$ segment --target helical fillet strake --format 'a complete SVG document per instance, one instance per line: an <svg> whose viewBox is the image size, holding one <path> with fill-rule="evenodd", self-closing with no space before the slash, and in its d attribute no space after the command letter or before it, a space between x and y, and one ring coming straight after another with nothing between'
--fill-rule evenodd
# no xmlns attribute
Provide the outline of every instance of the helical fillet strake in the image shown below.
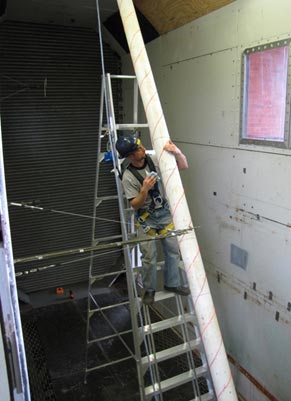
<svg viewBox="0 0 291 401"><path fill-rule="evenodd" d="M152 146L156 153L166 193L170 206L174 223L176 229L183 229L193 226L178 168L174 156L162 150L164 146L170 138L151 69L133 4L131 0L117 0L129 48L150 130ZM218 401L237 401L237 397L221 334L218 323L203 264L194 229L188 234L179 237L179 245L186 272L206 354L216 394Z"/></svg>

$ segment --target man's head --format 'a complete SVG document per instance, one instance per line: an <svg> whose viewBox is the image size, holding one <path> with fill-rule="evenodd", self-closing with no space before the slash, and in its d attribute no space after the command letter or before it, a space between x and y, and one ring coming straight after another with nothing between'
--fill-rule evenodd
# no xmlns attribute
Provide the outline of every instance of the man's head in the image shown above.
<svg viewBox="0 0 291 401"><path fill-rule="evenodd" d="M120 158L124 158L128 157L138 150L142 145L140 139L135 137L136 136L133 135L129 136L124 136L119 138L116 143L116 148L119 154Z"/></svg>

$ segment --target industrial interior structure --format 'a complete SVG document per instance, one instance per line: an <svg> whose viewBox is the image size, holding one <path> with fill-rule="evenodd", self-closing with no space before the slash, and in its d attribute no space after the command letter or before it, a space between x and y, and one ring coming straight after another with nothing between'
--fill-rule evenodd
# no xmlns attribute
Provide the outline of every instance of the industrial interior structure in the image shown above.
<svg viewBox="0 0 291 401"><path fill-rule="evenodd" d="M287 0L133 0L141 32L132 32L134 13L129 12L132 0L25 0L5 0L0 4L0 70L1 158L0 203L1 208L0 285L0 401L105 401L113 399L123 401L212 401L291 401L289 381L291 367L289 353L291 338L290 256L291 226L289 178L290 167L291 31L289 18L291 3ZM113 144L122 131L138 134L147 148L159 153L153 133L160 121L156 122L144 99L148 96L161 107L170 137L187 156L189 168L172 180L171 196L184 199L192 218L191 224L185 225L182 218L173 216L178 242L191 236L191 245L182 246L181 274L190 285L191 295L186 303L181 297L158 292L154 306L143 306L139 293L139 279L134 267L141 263L130 210L126 204L117 172L121 166ZM191 273L187 265L187 252L201 255L201 268L195 265ZM205 311L203 304L208 296L216 310ZM145 51L135 43L145 42ZM160 274L164 263L161 259L158 268Z"/></svg>

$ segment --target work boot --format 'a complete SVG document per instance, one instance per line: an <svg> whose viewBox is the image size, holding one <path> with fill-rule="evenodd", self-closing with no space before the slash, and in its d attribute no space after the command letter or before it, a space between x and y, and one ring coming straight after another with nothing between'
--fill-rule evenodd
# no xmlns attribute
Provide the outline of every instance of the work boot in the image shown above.
<svg viewBox="0 0 291 401"><path fill-rule="evenodd" d="M188 296L190 293L190 291L188 287L179 286L175 287L172 287L164 286L164 288L166 291L173 292L179 295L184 296Z"/></svg>
<svg viewBox="0 0 291 401"><path fill-rule="evenodd" d="M143 298L143 304L148 305L150 305L154 303L154 301L155 291L145 291Z"/></svg>

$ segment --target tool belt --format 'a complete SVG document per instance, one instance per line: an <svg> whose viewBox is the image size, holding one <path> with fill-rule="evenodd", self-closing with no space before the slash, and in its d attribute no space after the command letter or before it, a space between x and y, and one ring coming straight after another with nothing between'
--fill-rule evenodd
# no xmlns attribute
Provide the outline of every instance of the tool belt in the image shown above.
<svg viewBox="0 0 291 401"><path fill-rule="evenodd" d="M169 231L174 229L174 225L172 221L166 226L163 228L158 230L151 227L146 223L146 219L150 216L150 212L149 211L145 211L144 213L138 216L137 217L137 221L136 226L137 228L142 227L143 231L148 235L153 236L164 235L168 234Z"/></svg>

